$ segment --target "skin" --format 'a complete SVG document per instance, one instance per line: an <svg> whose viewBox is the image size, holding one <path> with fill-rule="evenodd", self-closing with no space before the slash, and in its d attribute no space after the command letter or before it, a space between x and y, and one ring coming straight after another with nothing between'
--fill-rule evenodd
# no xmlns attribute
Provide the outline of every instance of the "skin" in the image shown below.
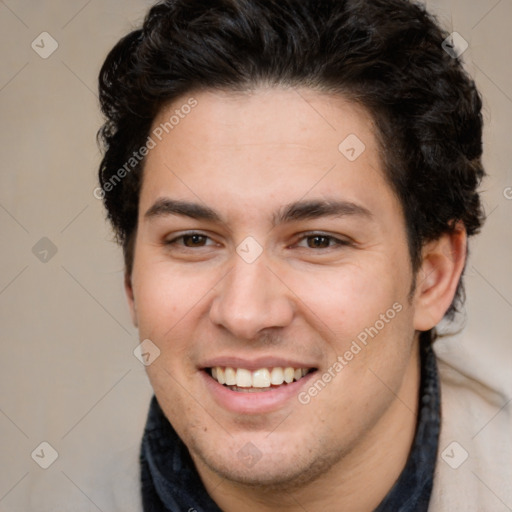
<svg viewBox="0 0 512 512"><path fill-rule="evenodd" d="M147 156L140 199L133 271L126 279L127 298L141 339L150 338L162 353L146 370L162 409L185 444L210 495L224 511L317 510L370 511L376 507L396 481L408 457L416 425L419 379L418 331L432 328L440 321L452 300L464 265L466 236L462 227L424 246L422 267L415 276L412 271L402 208L385 178L373 122L366 110L343 99L306 89L261 88L248 92L198 91L192 95L199 103ZM269 356L297 359L317 368L322 376L365 328L372 326L396 302L403 308L306 406L294 396L276 410L258 414L230 411L217 403L208 389L200 365L217 355L251 359ZM286 205L298 201L349 201L369 212L289 221L273 225L272 220ZM192 202L215 209L222 221L204 220L166 213L146 214L162 198ZM365 145L365 151L352 163L337 148L349 134L355 134ZM235 250L248 235L254 238L264 250L254 263L246 263ZM262 457L250 468L237 453L250 442ZM162 110L154 122L155 128L188 100L185 96ZM208 238L177 238L193 231ZM325 235L347 242L339 245Z"/></svg>

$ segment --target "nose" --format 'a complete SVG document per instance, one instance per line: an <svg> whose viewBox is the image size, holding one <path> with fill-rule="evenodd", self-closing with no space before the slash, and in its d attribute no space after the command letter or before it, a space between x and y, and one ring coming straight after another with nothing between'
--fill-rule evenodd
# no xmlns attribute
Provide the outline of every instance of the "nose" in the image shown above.
<svg viewBox="0 0 512 512"><path fill-rule="evenodd" d="M270 328L283 328L291 323L294 313L292 294L276 272L270 269L263 256L253 263L248 263L234 254L234 265L230 271L216 288L217 293L212 302L210 310L210 318L213 323L226 329L237 339L253 340L257 338L263 330Z"/></svg>

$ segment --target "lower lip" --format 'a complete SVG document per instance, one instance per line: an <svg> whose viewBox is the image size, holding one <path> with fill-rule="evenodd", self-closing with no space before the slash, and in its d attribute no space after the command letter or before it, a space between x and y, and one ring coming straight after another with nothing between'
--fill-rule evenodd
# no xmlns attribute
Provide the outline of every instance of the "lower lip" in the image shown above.
<svg viewBox="0 0 512 512"><path fill-rule="evenodd" d="M289 384L284 384L266 391L240 392L234 391L214 380L204 369L201 373L208 391L212 394L215 401L223 408L236 413L243 414L261 414L275 411L283 407L291 400L296 399L300 391L314 376L317 372L313 371L300 379Z"/></svg>

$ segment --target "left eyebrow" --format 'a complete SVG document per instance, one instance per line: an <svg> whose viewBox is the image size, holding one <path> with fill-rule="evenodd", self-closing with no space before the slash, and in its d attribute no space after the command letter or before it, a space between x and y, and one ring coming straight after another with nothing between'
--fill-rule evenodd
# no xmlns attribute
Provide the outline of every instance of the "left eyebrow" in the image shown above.
<svg viewBox="0 0 512 512"><path fill-rule="evenodd" d="M284 223L303 220L310 220L325 217L333 217L360 216L369 219L373 218L372 212L361 205L348 201L326 200L312 200L310 201L299 201L284 206L279 213L273 216L273 226Z"/></svg>

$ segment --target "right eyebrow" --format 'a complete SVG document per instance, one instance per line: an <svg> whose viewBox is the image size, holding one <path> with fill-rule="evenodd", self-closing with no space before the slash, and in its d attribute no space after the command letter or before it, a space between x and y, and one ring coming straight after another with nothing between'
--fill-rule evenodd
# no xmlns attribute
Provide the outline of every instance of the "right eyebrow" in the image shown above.
<svg viewBox="0 0 512 512"><path fill-rule="evenodd" d="M185 201L174 200L167 198L160 198L147 210L144 216L149 219L169 215L176 215L188 217L199 220L204 220L216 222L223 222L219 214L209 207L196 203Z"/></svg>

